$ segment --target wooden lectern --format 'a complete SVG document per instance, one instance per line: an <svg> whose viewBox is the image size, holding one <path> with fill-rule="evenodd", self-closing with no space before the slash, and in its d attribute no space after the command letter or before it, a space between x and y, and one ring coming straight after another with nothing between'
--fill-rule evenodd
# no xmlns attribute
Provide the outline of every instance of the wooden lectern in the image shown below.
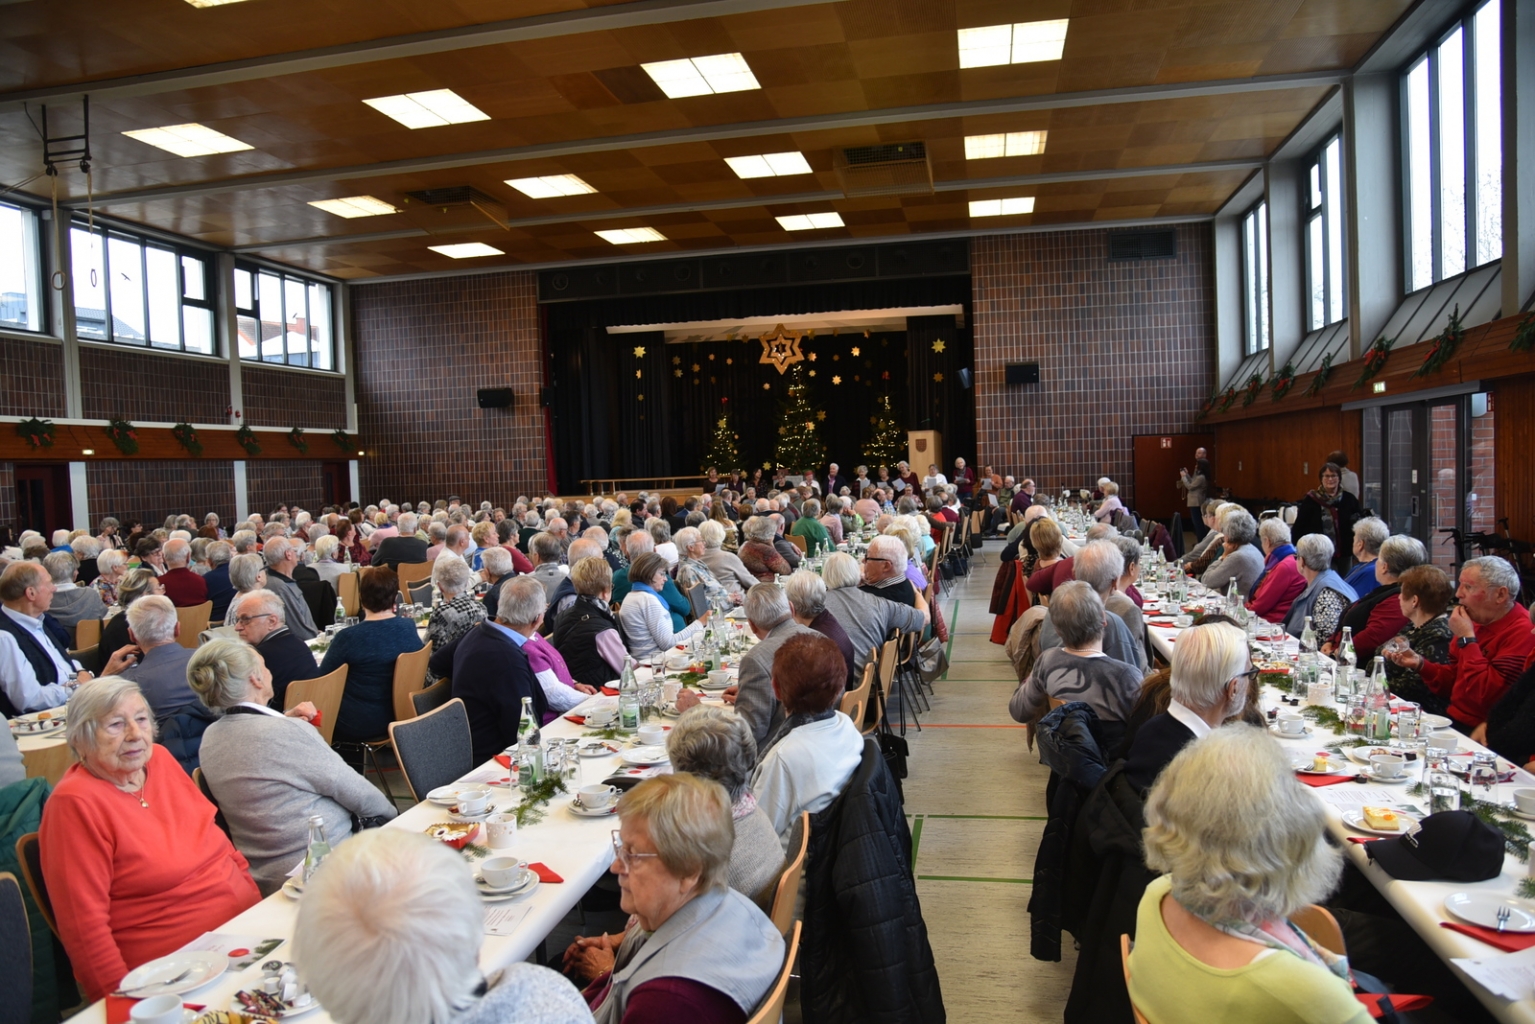
<svg viewBox="0 0 1535 1024"><path fill-rule="evenodd" d="M908 451L907 460L916 476L921 478L926 476L929 464L936 464L939 468L939 472L947 474L941 448L941 432L933 430L908 431Z"/></svg>

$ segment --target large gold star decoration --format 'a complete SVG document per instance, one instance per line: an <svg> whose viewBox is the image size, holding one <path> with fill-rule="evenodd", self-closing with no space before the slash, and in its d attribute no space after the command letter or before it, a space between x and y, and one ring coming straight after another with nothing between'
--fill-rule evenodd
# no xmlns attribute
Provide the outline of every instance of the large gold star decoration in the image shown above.
<svg viewBox="0 0 1535 1024"><path fill-rule="evenodd" d="M673 355L672 360L673 365L679 365L681 362L681 357Z"/></svg>
<svg viewBox="0 0 1535 1024"><path fill-rule="evenodd" d="M673 371L675 377L680 378L683 376L683 371L679 368Z"/></svg>
<svg viewBox="0 0 1535 1024"><path fill-rule="evenodd" d="M842 382L842 378L838 375L834 375L831 382L835 385L840 385Z"/></svg>
<svg viewBox="0 0 1535 1024"><path fill-rule="evenodd" d="M636 346L633 351L635 358L644 358L646 353L646 348L643 346Z"/></svg>
<svg viewBox="0 0 1535 1024"><path fill-rule="evenodd" d="M933 341L932 346L932 350L936 353L941 353L945 351L946 343L943 339Z"/></svg>
<svg viewBox="0 0 1535 1024"><path fill-rule="evenodd" d="M775 366L782 376L788 367L805 359L800 349L800 335L790 335L781 323L775 327L773 331L763 335L761 339L763 350L759 363Z"/></svg>

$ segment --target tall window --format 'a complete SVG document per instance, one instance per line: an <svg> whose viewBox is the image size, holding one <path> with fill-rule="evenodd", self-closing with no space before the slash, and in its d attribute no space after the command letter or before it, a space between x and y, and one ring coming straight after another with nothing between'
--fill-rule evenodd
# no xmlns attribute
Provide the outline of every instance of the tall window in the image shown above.
<svg viewBox="0 0 1535 1024"><path fill-rule="evenodd" d="M1500 15L1498 2L1488 2L1462 21L1410 65L1403 77L1404 155L1409 287L1413 291L1501 257L1501 138Z"/></svg>
<svg viewBox="0 0 1535 1024"><path fill-rule="evenodd" d="M1270 348L1268 244L1268 231L1266 202L1261 201L1244 215L1242 223L1242 251L1245 352L1249 355Z"/></svg>
<svg viewBox="0 0 1535 1024"><path fill-rule="evenodd" d="M44 330L41 265L37 216L32 210L0 203L0 326L31 331Z"/></svg>
<svg viewBox="0 0 1535 1024"><path fill-rule="evenodd" d="M215 354L210 260L203 254L171 247L161 243L101 229L91 231L77 224L71 230L72 271L77 335L82 338L208 355Z"/></svg>
<svg viewBox="0 0 1535 1024"><path fill-rule="evenodd" d="M235 299L239 355L243 359L328 370L334 369L331 290L329 285L262 267L237 265L235 272Z"/></svg>
<svg viewBox="0 0 1535 1024"><path fill-rule="evenodd" d="M1309 303L1309 328L1313 330L1342 319L1346 314L1344 298L1342 181L1341 138L1335 135L1322 146L1309 166L1304 207L1306 211L1306 250Z"/></svg>

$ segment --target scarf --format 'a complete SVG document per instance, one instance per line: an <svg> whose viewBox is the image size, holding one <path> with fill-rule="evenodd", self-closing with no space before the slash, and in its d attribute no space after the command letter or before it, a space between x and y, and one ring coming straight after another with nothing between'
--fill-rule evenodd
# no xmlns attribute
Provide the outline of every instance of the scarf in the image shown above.
<svg viewBox="0 0 1535 1024"><path fill-rule="evenodd" d="M1222 933L1272 949L1285 951L1324 969L1352 985L1347 957L1338 955L1318 945L1308 936L1287 920L1270 920L1257 924L1241 919L1220 919L1204 916L1185 906L1186 911Z"/></svg>
<svg viewBox="0 0 1535 1024"><path fill-rule="evenodd" d="M665 600L650 584L644 583L632 583L631 590L650 594L655 597L665 610L670 614L670 607Z"/></svg>
<svg viewBox="0 0 1535 1024"><path fill-rule="evenodd" d="M1295 547L1290 544L1284 544L1275 549L1267 558L1264 568L1248 593L1249 600L1256 595L1269 572L1285 558L1295 554Z"/></svg>
<svg viewBox="0 0 1535 1024"><path fill-rule="evenodd" d="M796 728L816 722L830 719L833 715L840 713L839 709L833 708L815 712L799 712L787 716L772 733L761 748L760 760L774 746Z"/></svg>
<svg viewBox="0 0 1535 1024"><path fill-rule="evenodd" d="M1335 550L1337 549L1339 504L1344 493L1341 486L1336 495L1330 497L1319 488L1313 489L1307 493L1307 497L1317 503L1322 509L1324 514L1321 518L1322 531L1329 539L1333 541Z"/></svg>

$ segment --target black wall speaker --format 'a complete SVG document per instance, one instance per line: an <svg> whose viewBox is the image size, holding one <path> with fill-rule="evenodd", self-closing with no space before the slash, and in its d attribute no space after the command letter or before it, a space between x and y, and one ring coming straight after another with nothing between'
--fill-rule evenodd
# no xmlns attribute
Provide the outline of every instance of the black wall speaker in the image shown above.
<svg viewBox="0 0 1535 1024"><path fill-rule="evenodd" d="M970 390L972 383L972 375L970 369L966 368L961 368L958 372L958 376L962 389Z"/></svg>
<svg viewBox="0 0 1535 1024"><path fill-rule="evenodd" d="M482 408L503 408L512 406L514 402L514 391L510 388L491 388L487 389L479 389L477 393L478 406Z"/></svg>
<svg viewBox="0 0 1535 1024"><path fill-rule="evenodd" d="M1035 362L1007 364L1005 368L1005 381L1007 385L1037 384L1040 380L1039 364Z"/></svg>

